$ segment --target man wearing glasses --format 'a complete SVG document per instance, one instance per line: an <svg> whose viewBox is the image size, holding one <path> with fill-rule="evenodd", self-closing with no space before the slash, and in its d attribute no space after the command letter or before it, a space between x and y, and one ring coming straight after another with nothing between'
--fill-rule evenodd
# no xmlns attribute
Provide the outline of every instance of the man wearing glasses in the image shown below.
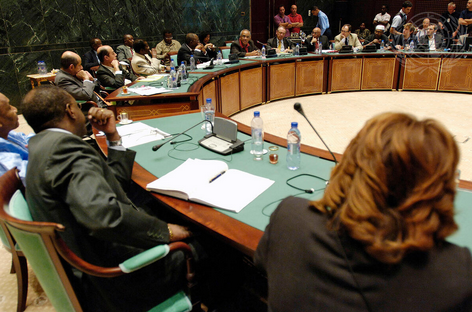
<svg viewBox="0 0 472 312"><path fill-rule="evenodd" d="M323 50L325 50L329 49L329 42L327 36L323 35L321 35L321 30L319 27L315 27L312 31L311 35L307 37L306 42L307 47L307 51L311 52L313 51L317 51L320 44L321 44Z"/></svg>
<svg viewBox="0 0 472 312"><path fill-rule="evenodd" d="M163 40L156 45L157 57L160 60L167 66L171 65L170 64L170 56L168 53L173 51L178 52L181 47L181 45L178 41L173 39L173 35L171 31L167 30L166 29L163 33ZM174 64L175 66L180 65L178 64Z"/></svg>

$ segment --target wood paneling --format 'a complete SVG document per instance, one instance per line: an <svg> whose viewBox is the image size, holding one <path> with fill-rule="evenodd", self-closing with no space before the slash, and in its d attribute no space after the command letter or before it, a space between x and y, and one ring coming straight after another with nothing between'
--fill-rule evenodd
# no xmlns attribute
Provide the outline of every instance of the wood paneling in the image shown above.
<svg viewBox="0 0 472 312"><path fill-rule="evenodd" d="M361 82L362 60L363 59L358 58L354 59L332 59L331 90L332 92L341 91L351 91L360 90Z"/></svg>
<svg viewBox="0 0 472 312"><path fill-rule="evenodd" d="M240 110L240 96L239 71L222 77L220 78L221 98L221 107L222 107L221 111L224 115L228 116Z"/></svg>
<svg viewBox="0 0 472 312"><path fill-rule="evenodd" d="M263 74L262 67L252 69L240 71L240 84L241 110L246 108L263 102Z"/></svg>
<svg viewBox="0 0 472 312"><path fill-rule="evenodd" d="M289 63L274 65L269 66L269 100L271 100L288 97L293 97L295 94L295 62L291 62L293 63Z"/></svg>
<svg viewBox="0 0 472 312"><path fill-rule="evenodd" d="M206 103L206 98L211 98L213 104L216 109L218 109L219 105L218 99L217 96L217 86L216 88L217 82L218 81L214 80L209 83L203 87L202 92L202 99L201 103L199 100L200 106Z"/></svg>
<svg viewBox="0 0 472 312"><path fill-rule="evenodd" d="M395 58L364 58L363 63L363 68L362 81L361 90L390 90L394 88L395 64Z"/></svg>
<svg viewBox="0 0 472 312"><path fill-rule="evenodd" d="M127 112L130 120L139 120L151 118L155 118L156 116L182 112L197 108L192 106L190 103L175 103L171 104L151 104L145 105L127 106L115 106L116 112L116 117L122 112Z"/></svg>
<svg viewBox="0 0 472 312"><path fill-rule="evenodd" d="M440 66L441 59L437 58L405 58L405 67L404 74L403 85L402 89L407 90L436 90L438 81Z"/></svg>
<svg viewBox="0 0 472 312"><path fill-rule="evenodd" d="M317 61L296 62L296 96L300 95L318 93L323 93L324 63L325 62L322 60Z"/></svg>
<svg viewBox="0 0 472 312"><path fill-rule="evenodd" d="M438 91L453 91L472 92L472 59L452 58L447 58L442 61L440 78L439 82Z"/></svg>

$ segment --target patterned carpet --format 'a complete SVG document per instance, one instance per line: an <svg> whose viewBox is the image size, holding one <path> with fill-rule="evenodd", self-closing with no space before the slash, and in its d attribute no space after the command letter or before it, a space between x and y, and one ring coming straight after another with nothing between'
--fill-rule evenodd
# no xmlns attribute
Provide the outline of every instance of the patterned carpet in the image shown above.
<svg viewBox="0 0 472 312"><path fill-rule="evenodd" d="M293 109L293 104L297 102L301 103L306 115L332 151L342 154L350 141L370 118L383 112L404 112L412 114L421 119L429 117L441 121L455 137L461 152L461 159L459 165L462 180L472 181L472 111L470 107L471 96L467 94L430 92L394 91L373 91L369 92L348 92L309 96L272 102L267 105L257 106L230 117L244 124L249 125L253 117L253 111L258 110L264 123L264 131L285 138L290 127L291 121L297 121L302 135L302 143L322 149L326 149L303 117Z"/></svg>

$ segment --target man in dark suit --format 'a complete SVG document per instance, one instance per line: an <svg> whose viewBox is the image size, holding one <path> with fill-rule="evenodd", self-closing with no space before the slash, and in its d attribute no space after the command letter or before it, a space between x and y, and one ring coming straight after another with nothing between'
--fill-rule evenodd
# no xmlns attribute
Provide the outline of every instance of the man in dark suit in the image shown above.
<svg viewBox="0 0 472 312"><path fill-rule="evenodd" d="M123 36L123 45L118 46L116 49L117 57L119 62L125 62L130 65L134 52L133 48L134 40L133 36L129 34L127 34Z"/></svg>
<svg viewBox="0 0 472 312"><path fill-rule="evenodd" d="M277 49L277 53L283 52L286 51L290 51L292 48L292 43L290 42L285 38L286 30L284 27L279 27L276 32L276 37L272 38L267 41L268 46Z"/></svg>
<svg viewBox="0 0 472 312"><path fill-rule="evenodd" d="M102 46L102 41L98 38L92 38L90 41L90 45L92 49L84 54L83 59L84 69L93 75L97 71L100 64L100 63L98 59L97 52L98 48Z"/></svg>
<svg viewBox="0 0 472 312"><path fill-rule="evenodd" d="M433 51L438 50L442 48L442 35L436 32L438 28L436 24L431 24L430 26L429 24L427 31L427 35L420 38L419 42L424 45L428 45L430 51Z"/></svg>
<svg viewBox="0 0 472 312"><path fill-rule="evenodd" d="M59 87L67 91L75 100L92 101L96 102L100 106L106 106L106 104L101 102L98 96L94 92L94 90L99 90L99 84L98 80L94 79L89 72L84 71L82 65L80 56L75 53L70 51L65 51L61 57L61 69L57 73L55 79L55 84Z"/></svg>
<svg viewBox="0 0 472 312"><path fill-rule="evenodd" d="M110 46L103 46L98 49L98 56L100 61L100 65L96 75L102 86L109 87L116 89L121 87L126 84L125 79L129 80L128 84L129 83L137 79L137 76L131 72L123 68L119 63L117 59L117 55Z"/></svg>
<svg viewBox="0 0 472 312"><path fill-rule="evenodd" d="M180 48L178 52L177 59L178 64L181 64L182 61L186 62L187 65L190 65L190 58L192 54L195 60L195 64L206 62L210 60L210 58L207 52L202 43L201 44L197 35L193 33L188 33L186 36L185 42Z"/></svg>
<svg viewBox="0 0 472 312"><path fill-rule="evenodd" d="M65 231L60 234L69 247L77 254L93 264L104 266L115 266L124 260L144 250L160 244L185 239L192 235L187 228L178 225L166 223L134 206L125 193L130 184L135 152L127 149L121 145L121 138L116 129L115 118L111 110L92 107L87 116L90 122L96 129L104 132L109 145L107 162L90 146L80 138L85 132L85 117L74 99L62 89L52 86L34 88L26 96L23 102L23 113L26 120L37 134L29 143L30 163L26 177L28 188L26 192L26 198L34 220L56 222L65 226ZM83 286L85 303L95 300L101 304L101 311L146 311L177 291L185 280L185 261L183 253L176 252L149 266L130 275L117 277L112 280L82 275L74 286ZM90 306L87 310L96 311L98 306Z"/></svg>
<svg viewBox="0 0 472 312"><path fill-rule="evenodd" d="M312 35L307 37L306 39L307 51L311 52L315 51L319 44L321 44L322 49L325 50L329 49L329 42L327 36L321 35L321 30L318 26L312 30Z"/></svg>
<svg viewBox="0 0 472 312"><path fill-rule="evenodd" d="M251 34L249 30L245 29L240 32L240 35L239 40L233 42L230 49L232 54L237 53L239 57L252 56L259 56L260 52L256 47L251 39Z"/></svg>

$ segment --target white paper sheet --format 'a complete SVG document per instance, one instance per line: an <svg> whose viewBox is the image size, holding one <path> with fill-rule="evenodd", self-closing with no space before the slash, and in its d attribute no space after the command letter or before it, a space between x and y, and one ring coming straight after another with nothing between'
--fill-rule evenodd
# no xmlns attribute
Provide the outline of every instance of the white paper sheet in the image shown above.
<svg viewBox="0 0 472 312"><path fill-rule="evenodd" d="M140 122L137 122L132 124L123 126L117 127L117 130L121 137L123 146L127 148L143 144L154 141L161 140L170 135L169 134L158 129L145 124Z"/></svg>

